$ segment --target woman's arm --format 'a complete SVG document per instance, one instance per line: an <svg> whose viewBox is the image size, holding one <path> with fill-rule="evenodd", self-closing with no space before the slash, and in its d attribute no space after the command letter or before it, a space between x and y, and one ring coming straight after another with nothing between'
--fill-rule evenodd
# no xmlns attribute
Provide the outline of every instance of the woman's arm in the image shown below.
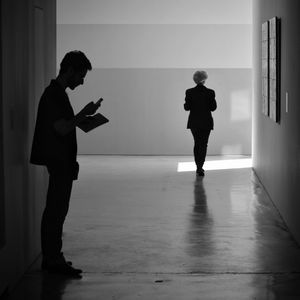
<svg viewBox="0 0 300 300"><path fill-rule="evenodd" d="M186 95L185 99L184 108L186 111L189 111L191 107L190 108L190 103L188 95L188 93L186 90Z"/></svg>
<svg viewBox="0 0 300 300"><path fill-rule="evenodd" d="M216 92L212 91L212 95L210 103L210 109L211 111L215 111L217 108L217 103L215 97L215 93Z"/></svg>

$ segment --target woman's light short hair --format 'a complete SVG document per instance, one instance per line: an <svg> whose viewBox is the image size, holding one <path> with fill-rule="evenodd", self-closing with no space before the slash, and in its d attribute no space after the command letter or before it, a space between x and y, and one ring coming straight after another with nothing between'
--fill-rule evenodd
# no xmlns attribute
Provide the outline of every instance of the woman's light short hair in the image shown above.
<svg viewBox="0 0 300 300"><path fill-rule="evenodd" d="M204 84L206 80L208 77L207 72L202 70L200 71L196 71L193 76L193 79L196 84Z"/></svg>

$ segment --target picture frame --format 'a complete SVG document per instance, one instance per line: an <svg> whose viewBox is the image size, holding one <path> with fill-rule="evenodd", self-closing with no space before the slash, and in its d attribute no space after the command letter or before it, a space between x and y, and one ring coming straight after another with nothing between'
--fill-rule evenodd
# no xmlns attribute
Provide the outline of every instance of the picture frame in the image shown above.
<svg viewBox="0 0 300 300"><path fill-rule="evenodd" d="M280 21L276 16L267 21L262 24L262 51L261 55L262 59L261 64L262 62L262 113L267 116L275 122L279 123L280 119Z"/></svg>
<svg viewBox="0 0 300 300"><path fill-rule="evenodd" d="M267 21L262 24L262 74L262 113L267 116L269 116L269 22Z"/></svg>
<svg viewBox="0 0 300 300"><path fill-rule="evenodd" d="M272 120L279 123L280 103L280 98L279 87L280 89L279 80L280 75L279 64L279 42L280 38L279 33L279 21L277 17L275 17L269 20L269 115Z"/></svg>

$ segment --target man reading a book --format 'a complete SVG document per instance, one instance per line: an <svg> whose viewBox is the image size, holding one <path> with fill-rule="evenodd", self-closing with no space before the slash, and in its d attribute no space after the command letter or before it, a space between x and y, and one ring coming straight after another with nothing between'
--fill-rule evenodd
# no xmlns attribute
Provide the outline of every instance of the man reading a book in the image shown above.
<svg viewBox="0 0 300 300"><path fill-rule="evenodd" d="M82 51L71 51L66 54L60 64L60 70L57 78L52 80L42 95L39 103L30 161L33 164L46 166L49 174L49 184L47 193L46 206L42 218L41 228L42 264L42 269L51 272L72 276L80 276L81 270L73 267L71 262L66 261L62 252L62 234L64 221L68 211L73 181L77 179L79 168L77 161L77 151L76 128L87 116L95 114L100 105L100 102L95 103L91 102L86 105L79 113L75 115L66 92L67 87L73 90L84 83L84 79L88 71L92 69L91 63Z"/></svg>

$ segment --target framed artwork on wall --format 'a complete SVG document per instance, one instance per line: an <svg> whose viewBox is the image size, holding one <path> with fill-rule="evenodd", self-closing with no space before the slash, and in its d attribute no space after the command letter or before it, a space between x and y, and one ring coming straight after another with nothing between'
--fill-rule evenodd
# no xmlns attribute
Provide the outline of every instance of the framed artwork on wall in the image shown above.
<svg viewBox="0 0 300 300"><path fill-rule="evenodd" d="M269 23L268 21L262 24L262 113L267 116L269 116Z"/></svg>
<svg viewBox="0 0 300 300"><path fill-rule="evenodd" d="M279 91L279 74L280 76L279 67L279 42L280 38L279 33L279 19L275 17L269 20L269 100L270 118L274 120L275 122L279 122L279 111L280 113L279 100L280 96Z"/></svg>
<svg viewBox="0 0 300 300"><path fill-rule="evenodd" d="M262 24L262 113L265 115L270 117L274 122L279 122L280 118L280 26L279 19L275 17Z"/></svg>

